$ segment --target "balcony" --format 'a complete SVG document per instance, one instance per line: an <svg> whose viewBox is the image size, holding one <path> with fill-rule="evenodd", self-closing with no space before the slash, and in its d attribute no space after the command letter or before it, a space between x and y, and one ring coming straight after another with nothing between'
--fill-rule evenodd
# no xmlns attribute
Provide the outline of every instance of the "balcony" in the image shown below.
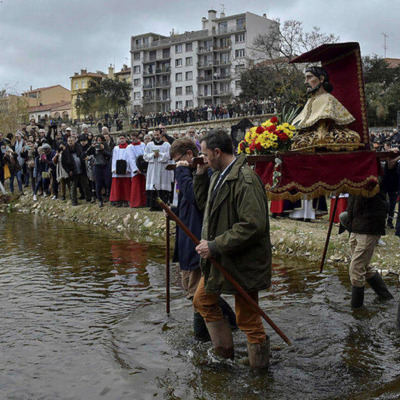
<svg viewBox="0 0 400 400"><path fill-rule="evenodd" d="M221 52L230 51L232 47L230 44L229 45L215 46L214 49L215 52Z"/></svg>
<svg viewBox="0 0 400 400"><path fill-rule="evenodd" d="M148 71L144 71L143 74L143 76L146 76L155 75L155 71L152 69Z"/></svg>
<svg viewBox="0 0 400 400"><path fill-rule="evenodd" d="M208 61L204 62L198 62L197 64L197 68L211 68L213 64L213 62L211 61Z"/></svg>
<svg viewBox="0 0 400 400"><path fill-rule="evenodd" d="M223 75L215 74L214 75L214 80L222 81L225 80L230 80L232 79L230 74Z"/></svg>
<svg viewBox="0 0 400 400"><path fill-rule="evenodd" d="M230 65L233 63L229 60L215 60L213 64L215 66L225 66Z"/></svg>
<svg viewBox="0 0 400 400"><path fill-rule="evenodd" d="M228 91L224 90L220 91L222 90L214 90L213 92L213 96L224 97L233 95L232 94L232 93Z"/></svg>
<svg viewBox="0 0 400 400"><path fill-rule="evenodd" d="M200 98L212 98L212 94L211 92L209 93L205 93L203 94L199 93L197 97Z"/></svg>
<svg viewBox="0 0 400 400"><path fill-rule="evenodd" d="M155 97L153 96L144 96L143 99L143 103L145 104L154 103L155 101Z"/></svg>
<svg viewBox="0 0 400 400"><path fill-rule="evenodd" d="M155 63L157 59L157 57L155 56L150 56L152 57L147 57L143 58L143 59L142 63L144 64L151 63Z"/></svg>
<svg viewBox="0 0 400 400"><path fill-rule="evenodd" d="M155 87L158 88L167 88L171 86L171 82L169 81L163 81L159 82L156 82Z"/></svg>
<svg viewBox="0 0 400 400"><path fill-rule="evenodd" d="M165 68L156 68L156 73L157 75L170 74L171 72L171 68L169 67Z"/></svg>
<svg viewBox="0 0 400 400"><path fill-rule="evenodd" d="M211 46L207 47L200 47L197 49L197 53L199 54L203 54L212 52L213 51L213 47Z"/></svg>
<svg viewBox="0 0 400 400"><path fill-rule="evenodd" d="M211 82L213 79L211 74L210 76L198 77L197 78L197 83L202 83Z"/></svg>
<svg viewBox="0 0 400 400"><path fill-rule="evenodd" d="M233 33L242 32L246 30L246 29L245 25L241 25L231 28L224 28L213 30L213 36L225 36L229 35Z"/></svg>
<svg viewBox="0 0 400 400"><path fill-rule="evenodd" d="M153 83L149 84L147 84L143 85L143 90L147 90L155 88L155 84Z"/></svg>
<svg viewBox="0 0 400 400"><path fill-rule="evenodd" d="M156 102L169 102L171 101L169 97L165 97L157 96L156 98Z"/></svg>

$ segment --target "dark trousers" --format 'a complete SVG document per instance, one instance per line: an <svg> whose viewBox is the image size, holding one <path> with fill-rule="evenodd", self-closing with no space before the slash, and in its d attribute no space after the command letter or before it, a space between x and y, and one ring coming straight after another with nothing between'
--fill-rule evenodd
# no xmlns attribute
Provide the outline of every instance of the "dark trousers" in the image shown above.
<svg viewBox="0 0 400 400"><path fill-rule="evenodd" d="M89 187L89 181L86 175L82 174L78 175L76 175L70 178L70 187L71 197L72 203L77 203L77 189L79 183L83 189L85 196L86 200L89 201L91 200L90 192Z"/></svg>
<svg viewBox="0 0 400 400"><path fill-rule="evenodd" d="M398 193L399 192L388 192L389 202L389 209L388 218L387 222L390 224L391 222L393 225L394 214L397 201Z"/></svg>
<svg viewBox="0 0 400 400"><path fill-rule="evenodd" d="M40 187L42 187L44 192L48 193L48 191L50 183L50 179L47 178L45 179L44 180L40 173L38 177L36 179L36 185L34 190L34 194L38 194L37 193Z"/></svg>
<svg viewBox="0 0 400 400"><path fill-rule="evenodd" d="M31 183L31 187L33 193L35 191L36 181L36 180L33 175L34 169L32 168L28 168L27 171L27 176L26 183L27 181L29 185L29 179Z"/></svg>
<svg viewBox="0 0 400 400"><path fill-rule="evenodd" d="M98 166L94 166L93 174L95 179L96 193L97 198L100 202L102 199L102 189L105 188L109 196L111 189L111 184L112 180L111 173L109 166L110 165Z"/></svg>
<svg viewBox="0 0 400 400"><path fill-rule="evenodd" d="M4 167L0 165L0 182L4 185L5 180L4 179Z"/></svg>
<svg viewBox="0 0 400 400"><path fill-rule="evenodd" d="M22 171L20 170L15 172L14 171L10 171L10 189L13 194L14 192L14 178L17 178L18 186L21 193L23 192L22 185Z"/></svg>

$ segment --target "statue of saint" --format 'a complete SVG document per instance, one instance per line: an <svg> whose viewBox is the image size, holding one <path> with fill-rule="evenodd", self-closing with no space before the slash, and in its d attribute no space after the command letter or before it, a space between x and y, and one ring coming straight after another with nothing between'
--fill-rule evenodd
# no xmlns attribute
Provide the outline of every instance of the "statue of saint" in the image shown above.
<svg viewBox="0 0 400 400"><path fill-rule="evenodd" d="M314 66L306 69L305 76L305 83L310 97L301 113L294 119L293 124L297 126L298 134L294 137L291 149L294 150L309 151L313 152L317 149L336 151L341 151L345 150L350 151L362 147L361 140L357 132L349 129L348 125L356 120L349 112L334 96L329 93L334 89L329 81L329 76L325 69Z"/></svg>

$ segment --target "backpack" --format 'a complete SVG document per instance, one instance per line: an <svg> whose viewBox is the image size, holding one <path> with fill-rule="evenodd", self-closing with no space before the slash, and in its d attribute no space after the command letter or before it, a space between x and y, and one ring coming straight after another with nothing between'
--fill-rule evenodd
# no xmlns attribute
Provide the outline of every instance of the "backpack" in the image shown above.
<svg viewBox="0 0 400 400"><path fill-rule="evenodd" d="M148 167L148 162L144 160L143 155L139 155L136 159L136 165L139 171L144 174L147 173Z"/></svg>

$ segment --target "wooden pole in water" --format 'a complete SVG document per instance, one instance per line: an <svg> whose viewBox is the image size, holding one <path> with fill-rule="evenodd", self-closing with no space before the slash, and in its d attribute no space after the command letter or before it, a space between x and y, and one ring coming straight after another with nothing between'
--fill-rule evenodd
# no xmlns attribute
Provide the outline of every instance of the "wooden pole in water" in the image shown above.
<svg viewBox="0 0 400 400"><path fill-rule="evenodd" d="M165 255L166 271L166 312L168 316L170 313L170 219L169 215L166 215L166 251Z"/></svg>
<svg viewBox="0 0 400 400"><path fill-rule="evenodd" d="M332 229L333 225L334 217L336 213L339 198L338 194L335 198L334 206L331 220L330 222L326 240L324 249L321 261L320 266L319 272L322 273L326 256L329 243Z"/></svg>
<svg viewBox="0 0 400 400"><path fill-rule="evenodd" d="M235 288L239 293L254 309L258 311L261 316L289 346L293 343L291 341L283 332L272 320L259 306L243 289L231 276L222 266L218 261L213 258L209 259L213 264L224 276ZM161 199L162 198L157 198L157 202L161 207L168 215L184 232L191 240L196 246L201 242L197 238L189 229L171 210Z"/></svg>

